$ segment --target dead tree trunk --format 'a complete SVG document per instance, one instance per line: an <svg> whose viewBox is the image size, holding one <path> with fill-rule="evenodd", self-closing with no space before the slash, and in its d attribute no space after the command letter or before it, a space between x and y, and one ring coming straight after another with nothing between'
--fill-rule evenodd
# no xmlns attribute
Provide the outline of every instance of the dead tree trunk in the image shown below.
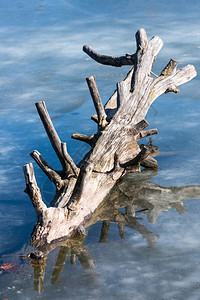
<svg viewBox="0 0 200 300"><path fill-rule="evenodd" d="M158 77L151 77L151 68L163 44L162 40L156 36L149 40L144 29L140 29L136 34L137 52L132 55L128 54L122 57L110 57L96 53L87 45L82 49L94 59L101 63L117 66L128 65L134 65L125 79L117 84L117 89L104 107L99 94L94 77L88 77L87 81L97 114L92 117L98 124L97 133L91 136L75 133L72 138L88 143L92 148L77 166L67 152L66 144L61 141L51 121L44 102L36 103L37 109L51 143L62 165L62 171L57 172L47 163L38 151L34 151L30 154L48 177L56 185L56 194L48 209L44 203L35 179L32 163L23 167L26 180L26 190L36 210L38 221L34 228L31 239L32 245L39 246L74 235L81 224L85 223L88 218L105 198L117 180L127 173L139 171L141 165L145 167L157 168L157 162L152 156L150 150L144 147L141 151L137 142L144 136L155 134L157 130L143 130L150 124L144 119L152 102L163 93L180 91L176 87L185 83L197 75L194 66L190 65L176 71L178 63L172 59Z"/></svg>

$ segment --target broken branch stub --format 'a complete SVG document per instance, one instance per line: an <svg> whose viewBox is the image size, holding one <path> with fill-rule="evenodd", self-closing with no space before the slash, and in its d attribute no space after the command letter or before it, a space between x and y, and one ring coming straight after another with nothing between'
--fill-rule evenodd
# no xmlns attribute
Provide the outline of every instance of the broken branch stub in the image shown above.
<svg viewBox="0 0 200 300"><path fill-rule="evenodd" d="M170 91L177 92L177 87L196 76L196 71L194 67L189 65L180 70L176 70L178 63L172 59L164 69L155 79L151 77L151 69L157 55L164 44L158 36L148 40L145 29L140 29L136 34L136 41L137 49L135 54L118 57L111 57L100 55L85 45L83 50L95 60L100 63L115 66L134 65L123 81L118 83L116 90L103 107L94 76L88 77L87 82L97 115L91 117L98 125L97 132L90 136L76 133L72 135L72 138L88 143L92 148L80 162L77 166L67 152L66 144L61 142L48 113L44 101L36 104L37 109L52 145L60 161L62 168L59 172L54 170L41 156L37 151L32 152L32 156L52 182L56 185L56 194L49 208L41 206L41 194L36 201L34 193L29 192L30 197L39 216L37 225L32 234L32 244L36 245L49 244L53 241L73 236L105 198L118 179L128 172L135 172L140 170L140 166L157 169L158 165L149 149L139 147L138 142L141 138L158 133L157 129L143 130L150 124L144 119L151 104L159 95ZM28 187L34 186L28 182ZM28 178L25 172L26 180Z"/></svg>

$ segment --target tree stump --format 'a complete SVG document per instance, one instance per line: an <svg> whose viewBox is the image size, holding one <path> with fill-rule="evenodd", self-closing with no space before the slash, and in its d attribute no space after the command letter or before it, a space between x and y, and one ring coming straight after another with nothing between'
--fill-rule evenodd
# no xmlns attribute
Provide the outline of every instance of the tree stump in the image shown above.
<svg viewBox="0 0 200 300"><path fill-rule="evenodd" d="M30 154L47 176L56 185L56 193L49 208L44 204L34 175L33 164L24 165L24 172L26 180L26 192L29 196L36 211L38 221L35 226L31 238L31 244L37 247L45 245L71 237L82 231L83 226L98 206L106 197L118 179L122 178L127 173L140 171L140 166L157 169L157 162L153 157L152 151L146 147L140 149L138 142L141 138L157 133L156 129L145 130L148 125L145 117L152 102L161 94L170 92L179 93L178 86L187 82L196 76L196 71L193 65L188 65L180 70L176 70L178 63L171 59L159 76L152 73L151 68L163 44L162 40L156 36L148 40L145 29L140 29L136 34L137 49L135 54L127 54L121 57L111 57L98 54L87 45L82 48L87 54L100 63L119 67L125 65L133 65L125 79L117 84L117 88L104 107L103 105L96 84L94 75L86 79L97 114L91 117L98 124L96 133L91 136L75 133L72 138L88 143L92 148L76 166L67 151L66 144L61 141L51 121L44 102L35 103L47 134L62 166L62 171L55 171L45 160L36 149Z"/></svg>

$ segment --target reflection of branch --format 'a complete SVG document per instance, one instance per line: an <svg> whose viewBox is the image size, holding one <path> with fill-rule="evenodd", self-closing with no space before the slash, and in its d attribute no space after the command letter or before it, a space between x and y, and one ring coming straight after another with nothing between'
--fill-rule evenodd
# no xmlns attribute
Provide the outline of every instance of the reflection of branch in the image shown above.
<svg viewBox="0 0 200 300"><path fill-rule="evenodd" d="M44 280L46 264L46 258L43 259L38 261L33 259L31 259L31 264L34 268L34 289L38 292L43 292L44 290Z"/></svg>
<svg viewBox="0 0 200 300"><path fill-rule="evenodd" d="M71 265L75 265L76 263L76 254L73 249L71 250L70 259Z"/></svg>
<svg viewBox="0 0 200 300"><path fill-rule="evenodd" d="M102 243L107 242L109 232L110 226L110 221L103 220L105 221L102 222L102 227L100 236L99 243Z"/></svg>
<svg viewBox="0 0 200 300"><path fill-rule="evenodd" d="M123 224L119 222L118 225L119 235L121 239L125 238L124 224L123 226Z"/></svg>
<svg viewBox="0 0 200 300"><path fill-rule="evenodd" d="M155 238L154 234L138 222L137 223L137 218L134 218L135 211L137 207L141 207L146 210L147 218L149 222L155 224L159 214L163 211L168 211L170 207L174 207L178 213L183 214L186 210L183 200L190 199L200 198L200 186L167 187L169 188L163 187L148 181L157 174L157 171L144 170L140 173L128 174L123 179L119 180L109 194L109 196L99 207L87 222L84 227L88 227L99 221L103 221L103 224L107 224L111 221L118 223L119 233L121 238L125 237L124 226L130 227L138 231L146 239L149 246L153 246L155 242ZM117 211L125 206L125 215ZM108 230L106 234L108 235ZM143 214L144 210L142 210Z"/></svg>
<svg viewBox="0 0 200 300"><path fill-rule="evenodd" d="M146 240L149 247L153 247L155 244L155 236L153 232L149 231L146 227L139 223L135 217L128 216L120 212L115 216L115 217L113 221L118 222L119 222L120 226L126 226L132 228L140 233Z"/></svg>
<svg viewBox="0 0 200 300"><path fill-rule="evenodd" d="M95 267L93 260L91 258L87 252L85 245L82 243L76 245L72 248L77 257L78 257L79 261L84 269L94 269Z"/></svg>
<svg viewBox="0 0 200 300"><path fill-rule="evenodd" d="M147 214L148 221L154 224L156 223L159 214L163 211L168 211L172 205L177 211L177 212L182 213L186 211L186 209L184 206L184 201L187 199L195 199L200 197L200 186L196 185L196 186L169 187L163 187L156 184L148 181L149 174L151 174L151 171L145 171L143 175L143 171L139 175L135 174L131 174L119 182L116 187L121 193L119 204L122 200L124 195L125 202L127 206L127 198L131 205L146 208L148 209ZM115 207L116 205L116 198L115 200ZM147 180L141 180L146 178ZM112 199L112 193L111 196Z"/></svg>
<svg viewBox="0 0 200 300"><path fill-rule="evenodd" d="M53 284L57 283L60 279L64 266L66 260L69 253L70 249L69 247L61 246L60 249L55 266L52 274L51 283Z"/></svg>
<svg viewBox="0 0 200 300"><path fill-rule="evenodd" d="M79 239L68 239L67 241L63 242L57 242L59 243L53 245L49 245L49 250L47 246L45 248L46 253L50 252L51 251L59 245L60 249L54 269L52 273L51 282L53 284L55 284L60 281L61 276L66 260L71 248L71 252L70 261L72 265L75 265L76 261L76 256L77 256L81 264L84 269L94 269L95 267L94 263L92 259L87 252L87 250L85 246L81 240ZM46 264L46 256L45 259L41 260L34 260L34 265L32 261L31 265L34 267L34 282L35 290L40 291L42 292L44 288L44 275Z"/></svg>
<svg viewBox="0 0 200 300"><path fill-rule="evenodd" d="M138 222L139 218L134 217L139 213L146 213L148 221L152 223L155 223L160 212L169 210L171 206L175 208L177 212L181 214L186 211L184 204L185 199L196 199L200 198L200 186L163 187L148 181L151 179L157 174L157 171L144 170L140 173L128 174L116 183L115 187L110 191L109 196L99 207L85 223L84 226L86 228L102 220L102 228L99 242L106 242L108 238L110 223L114 221L118 226L120 238L125 238L125 233L124 229L126 226L139 232L146 241L149 247L153 247L155 244L155 237L160 237ZM45 245L45 247L39 249L47 254L57 246L61 246L51 280L52 284L56 283L59 281L65 262L71 248L71 255L70 260L72 264L75 264L76 256L84 269L93 269L95 268L93 260L89 255L83 242L84 234L69 239L64 242L59 242L56 244ZM32 263L34 267L34 286L37 291L43 291L44 287L44 275L46 263L45 259L43 264L41 264L36 262L36 266ZM125 208L125 214L118 210ZM138 210L137 207L142 208Z"/></svg>

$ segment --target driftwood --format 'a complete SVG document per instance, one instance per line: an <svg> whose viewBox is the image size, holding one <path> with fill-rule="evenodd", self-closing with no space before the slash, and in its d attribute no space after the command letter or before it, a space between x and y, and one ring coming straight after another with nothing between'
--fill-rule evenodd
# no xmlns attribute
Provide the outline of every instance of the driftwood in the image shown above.
<svg viewBox="0 0 200 300"><path fill-rule="evenodd" d="M158 173L155 171L145 169L140 173L136 173L128 174L119 180L111 190L109 194L85 223L84 225L86 229L98 222L102 221L102 228L100 234L99 243L108 242L110 222L115 223L118 228L120 238L124 238L127 227L133 229L133 233L138 232L146 241L149 247L154 247L157 238L159 238L159 232L156 234L140 223L145 213L149 222L155 224L159 215L163 211L168 211L172 207L176 209L177 213L182 214L187 211L184 205L185 199L199 199L200 195L200 186L196 185L192 186L170 187L163 187L149 181ZM48 254L57 247L61 247L52 273L51 283L56 284L60 280L66 260L70 255L70 261L73 266L78 260L84 269L95 269L95 263L83 241L85 234L83 228L76 236L65 241L44 245L39 247L39 251L29 254L27 258L31 259L31 264L34 269L34 288L41 293L44 289L45 268L48 261Z"/></svg>
<svg viewBox="0 0 200 300"><path fill-rule="evenodd" d="M156 134L158 130L145 130L149 123L144 119L152 102L163 93L172 92L178 93L178 86L187 82L197 75L194 66L189 65L179 70L176 70L178 63L172 59L158 77L152 77L151 68L163 44L162 40L156 36L149 40L144 29L140 29L136 34L136 40L137 48L136 53L132 55L128 54L119 58L99 55L86 45L83 50L100 63L117 66L128 65L134 66L123 81L118 83L116 91L103 107L94 76L87 78L87 82L97 114L91 118L97 122L97 133L91 136L87 136L77 133L71 136L75 139L88 143L92 148L76 166L67 151L66 144L61 141L51 121L44 102L36 102L38 112L50 141L60 161L62 167L62 171L55 171L36 150L31 153L32 157L56 187L56 194L49 207L44 204L38 187L35 178L32 164L24 165L24 171L26 182L26 192L29 196L36 211L38 221L35 226L31 238L31 244L37 247L74 236L77 231L81 231L87 220L99 205L106 197L118 179L122 178L127 173L139 171L141 166L157 169L158 165L149 148L143 146L141 150L137 142L143 137ZM121 234L123 237L123 231L121 227Z"/></svg>

